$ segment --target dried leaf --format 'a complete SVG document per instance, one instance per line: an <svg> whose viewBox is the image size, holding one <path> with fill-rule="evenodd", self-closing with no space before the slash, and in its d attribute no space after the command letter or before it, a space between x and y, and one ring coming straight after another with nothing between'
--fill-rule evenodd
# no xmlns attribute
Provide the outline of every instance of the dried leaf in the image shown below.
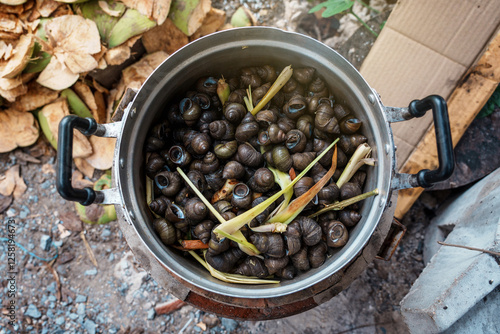
<svg viewBox="0 0 500 334"><path fill-rule="evenodd" d="M11 204L13 200L12 196L6 196L0 195L0 214L4 212Z"/></svg>
<svg viewBox="0 0 500 334"><path fill-rule="evenodd" d="M178 28L174 24L169 18L163 24L152 29L148 31L144 34L142 38L142 42L144 46L148 53L152 53L158 51L164 51L169 54L174 52L188 43L189 41L188 37Z"/></svg>
<svg viewBox="0 0 500 334"><path fill-rule="evenodd" d="M29 154L25 153L19 149L14 152L15 157L19 160L25 162L37 163L38 164L42 162L38 159Z"/></svg>
<svg viewBox="0 0 500 334"><path fill-rule="evenodd" d="M77 172L84 175L89 178L92 178L95 170L95 168L90 165L84 158L74 158L74 161L78 171L73 172L75 173ZM82 178L82 182L91 182ZM74 173L72 180L75 180L75 175ZM73 186L77 188L79 188L77 186ZM86 185L84 186L88 186L90 185Z"/></svg>
<svg viewBox="0 0 500 334"><path fill-rule="evenodd" d="M63 222L62 224L67 230L75 232L81 232L83 229L83 224L81 220L79 218L74 211L66 211L64 212L59 214L59 219Z"/></svg>
<svg viewBox="0 0 500 334"><path fill-rule="evenodd" d="M38 125L35 120L34 116L30 113L20 112L13 109L9 109L0 111L0 153L8 152L19 146L22 147L28 146L34 143L38 139L39 133Z"/></svg>
<svg viewBox="0 0 500 334"><path fill-rule="evenodd" d="M95 91L94 96L97 108L95 111L93 109L92 112L94 117L98 123L109 123L110 121L110 116L106 114L106 105L103 94L99 91Z"/></svg>
<svg viewBox="0 0 500 334"><path fill-rule="evenodd" d="M4 60L8 60L12 55L13 51L13 45L10 43L5 43L5 41L1 40L0 41L0 61L3 57Z"/></svg>
<svg viewBox="0 0 500 334"><path fill-rule="evenodd" d="M0 194L4 196L11 196L14 191L16 184L16 178L15 173L19 174L19 167L20 166L16 165L6 171L4 177L3 175L3 179L0 180Z"/></svg>
<svg viewBox="0 0 500 334"><path fill-rule="evenodd" d="M160 25L165 21L169 13L171 2L171 0L161 0L157 1L149 0L121 0L127 7L136 9L136 10L154 20Z"/></svg>
<svg viewBox="0 0 500 334"><path fill-rule="evenodd" d="M13 194L14 199L19 199L25 192L27 188L26 183L25 185L24 179L20 176L19 171L18 172L14 174L15 178L15 188Z"/></svg>
<svg viewBox="0 0 500 334"><path fill-rule="evenodd" d="M57 141L58 135L58 127L60 122L64 116L69 115L69 110L68 105L66 99L59 99L54 102L46 106L39 112L46 118L50 131ZM80 132L78 130L74 130L73 145L73 158L86 157L92 154L92 147L90 143L86 137Z"/></svg>
<svg viewBox="0 0 500 334"><path fill-rule="evenodd" d="M35 39L33 35L30 34L21 36L14 50L14 54L9 60L7 64L3 70L0 76L4 78L13 78L19 74L26 66L32 54L35 43Z"/></svg>
<svg viewBox="0 0 500 334"><path fill-rule="evenodd" d="M192 41L203 36L216 32L220 28L224 25L226 17L225 11L218 9L212 7L204 19L202 24L194 34L190 36L190 40Z"/></svg>
<svg viewBox="0 0 500 334"><path fill-rule="evenodd" d="M74 188L78 188L93 187L93 182L89 180L84 178L82 172L75 170L72 175L72 185ZM78 158L76 159L83 160L79 158ZM89 178L92 177L91 175Z"/></svg>
<svg viewBox="0 0 500 334"><path fill-rule="evenodd" d="M16 15L3 13L0 12L0 31L4 32L5 33L20 36L23 32L22 23ZM2 37L0 36L0 38L4 38Z"/></svg>
<svg viewBox="0 0 500 334"><path fill-rule="evenodd" d="M43 0L41 1L37 1L37 9L41 16L44 17L49 17L60 5L61 4L53 0Z"/></svg>
<svg viewBox="0 0 500 334"><path fill-rule="evenodd" d="M16 101L17 97L21 96L27 93L28 89L26 85L21 85L9 90L4 90L0 88L0 96L2 97L9 102L13 102Z"/></svg>
<svg viewBox="0 0 500 334"><path fill-rule="evenodd" d="M131 51L129 46L125 44L121 45L107 50L104 57L105 60L108 65L119 65L126 61L126 60L130 58L131 54Z"/></svg>
<svg viewBox="0 0 500 334"><path fill-rule="evenodd" d="M6 90L6 91L14 89L20 86L21 85L26 83L32 79L36 74L32 73L26 73L15 77L15 78L10 79L4 78L0 78L0 89ZM15 108L19 110L21 109Z"/></svg>
<svg viewBox="0 0 500 334"><path fill-rule="evenodd" d="M104 170L110 169L112 167L114 154L114 150L116 143L116 138L107 138L103 137L91 136L90 138L90 142L92 145L93 150L93 154L89 156L85 159L90 165L97 169Z"/></svg>
<svg viewBox="0 0 500 334"><path fill-rule="evenodd" d="M18 1L13 0L9 1L10 0L2 0L0 6L0 12L5 13L15 14L19 15L19 14L23 13L24 9L23 3L27 1L25 0L16 0Z"/></svg>
<svg viewBox="0 0 500 334"><path fill-rule="evenodd" d="M28 92L24 95L19 98L12 106L14 108L21 111L31 111L41 107L52 102L57 99L59 94L55 91L44 87L34 81L33 81L28 84Z"/></svg>
<svg viewBox="0 0 500 334"><path fill-rule="evenodd" d="M73 87L72 87L74 90L86 105L89 109L97 109L97 105L96 104L95 99L89 86L84 83L80 81L77 81Z"/></svg>
<svg viewBox="0 0 500 334"><path fill-rule="evenodd" d="M79 79L79 75L74 73L69 70L62 60L58 59L58 56L54 55L47 66L40 74L37 80L37 82L41 85L54 90L62 90L70 87Z"/></svg>
<svg viewBox="0 0 500 334"><path fill-rule="evenodd" d="M110 16L115 17L120 17L123 13L124 11L120 5L119 9L113 8L112 8L108 2L104 1L98 1L99 8L100 7L103 11L103 12Z"/></svg>

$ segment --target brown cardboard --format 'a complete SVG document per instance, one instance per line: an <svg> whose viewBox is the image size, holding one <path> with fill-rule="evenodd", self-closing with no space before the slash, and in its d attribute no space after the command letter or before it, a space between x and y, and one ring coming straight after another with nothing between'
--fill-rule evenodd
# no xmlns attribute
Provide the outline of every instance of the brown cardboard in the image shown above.
<svg viewBox="0 0 500 334"><path fill-rule="evenodd" d="M384 105L398 107L408 106L410 101L434 94L448 98L460 79L481 53L500 25L500 0L469 0L465 1L447 0L399 0L375 44L361 67L361 73L372 87L380 94ZM429 112L425 117L404 122L392 124L397 150L398 168L403 165L428 129L432 122L432 116Z"/></svg>

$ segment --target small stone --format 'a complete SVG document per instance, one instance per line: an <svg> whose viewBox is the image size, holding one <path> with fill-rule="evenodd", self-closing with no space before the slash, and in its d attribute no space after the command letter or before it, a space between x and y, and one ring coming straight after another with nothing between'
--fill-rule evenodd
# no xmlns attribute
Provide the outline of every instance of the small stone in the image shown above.
<svg viewBox="0 0 500 334"><path fill-rule="evenodd" d="M114 261L115 256L113 255L115 254L111 253L110 254L108 258L109 263L110 262Z"/></svg>
<svg viewBox="0 0 500 334"><path fill-rule="evenodd" d="M84 274L86 276L95 276L97 273L97 269L95 268L87 270L86 270Z"/></svg>
<svg viewBox="0 0 500 334"><path fill-rule="evenodd" d="M40 239L40 247L45 251L49 251L52 243L52 238L48 235L42 235Z"/></svg>
<svg viewBox="0 0 500 334"><path fill-rule="evenodd" d="M153 308L149 310L147 314L147 319L149 320L153 320L155 318L156 314L155 309Z"/></svg>
<svg viewBox="0 0 500 334"><path fill-rule="evenodd" d="M222 318L221 322L222 326L224 326L229 333L233 332L238 326L238 322L235 320L227 318Z"/></svg>
<svg viewBox="0 0 500 334"><path fill-rule="evenodd" d="M49 180L51 179L47 180L41 184L41 188L43 189L47 189L49 188L51 184L51 180Z"/></svg>
<svg viewBox="0 0 500 334"><path fill-rule="evenodd" d="M48 300L48 301L53 302L54 302L58 299L53 295L49 295Z"/></svg>
<svg viewBox="0 0 500 334"><path fill-rule="evenodd" d="M8 217L13 217L17 215L17 211L13 208L9 208L6 213Z"/></svg>
<svg viewBox="0 0 500 334"><path fill-rule="evenodd" d="M105 228L101 233L101 238L105 239L109 237L111 234L111 230L109 228Z"/></svg>
<svg viewBox="0 0 500 334"><path fill-rule="evenodd" d="M48 309L46 313L47 317L53 319L54 317L53 311L50 309Z"/></svg>
<svg viewBox="0 0 500 334"><path fill-rule="evenodd" d="M65 320L66 319L62 316L57 318L56 319L56 324L60 326L60 325L64 324Z"/></svg>
<svg viewBox="0 0 500 334"><path fill-rule="evenodd" d="M53 244L57 247L59 248L62 247L63 243L63 240L58 240L60 241L53 241Z"/></svg>
<svg viewBox="0 0 500 334"><path fill-rule="evenodd" d="M35 305L31 304L29 304L27 309L24 314L29 317L33 318L34 319L38 319L40 318L42 314L41 313Z"/></svg>
<svg viewBox="0 0 500 334"><path fill-rule="evenodd" d="M88 334L95 334L96 332L96 323L89 319L86 319L83 325L86 330L87 330Z"/></svg>
<svg viewBox="0 0 500 334"><path fill-rule="evenodd" d="M80 315L85 315L86 307L86 305L82 303L81 303L79 304L78 305L77 310L77 314Z"/></svg>
<svg viewBox="0 0 500 334"><path fill-rule="evenodd" d="M205 314L202 319L202 323L203 322L210 328L217 326L220 322L220 320L218 317L211 315Z"/></svg>
<svg viewBox="0 0 500 334"><path fill-rule="evenodd" d="M122 269L127 269L129 268L129 264L128 261L124 260L120 262Z"/></svg>
<svg viewBox="0 0 500 334"><path fill-rule="evenodd" d="M85 303L87 300L87 296L83 295L77 295L75 301L75 303Z"/></svg>
<svg viewBox="0 0 500 334"><path fill-rule="evenodd" d="M79 317L76 313L70 313L68 316L70 319L75 320Z"/></svg>
<svg viewBox="0 0 500 334"><path fill-rule="evenodd" d="M56 282L53 282L47 286L46 291L50 293L55 294L56 292L56 286L57 288Z"/></svg>

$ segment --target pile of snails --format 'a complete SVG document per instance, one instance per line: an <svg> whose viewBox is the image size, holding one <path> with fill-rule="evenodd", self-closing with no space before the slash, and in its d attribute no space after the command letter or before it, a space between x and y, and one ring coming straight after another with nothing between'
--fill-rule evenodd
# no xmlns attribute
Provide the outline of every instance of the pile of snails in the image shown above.
<svg viewBox="0 0 500 334"><path fill-rule="evenodd" d="M267 105L254 115L247 110L245 96L257 105L280 73L272 65L242 68L238 75L225 80L229 88L227 99L220 97L220 81L214 77L202 77L176 101L171 101L165 108L163 116L150 130L145 144L146 160L145 171L152 184L152 200L147 204L156 217L152 225L165 245L178 245L178 240L197 239L209 246L204 257L208 264L219 271L263 278L271 275L290 280L300 272L321 266L334 251L348 242L349 229L360 221L359 204L355 203L340 211L328 211L313 219L307 216L329 204L361 194L367 173L360 170L339 189L335 183L356 148L367 140L359 131L363 123L344 105L339 104L313 67L294 68L293 75ZM265 201L281 189L269 167L294 176L304 169L338 137L337 168L332 178L296 218L287 227L285 233L255 232L251 229L265 223L268 216L280 204L279 199L241 229L242 234L260 251L261 256L250 256L241 250L235 242L217 235L213 231L219 222L214 215L186 183L176 170L179 166L195 186L226 221ZM294 197L299 197L323 177L331 166L334 151L330 149L293 188Z"/></svg>

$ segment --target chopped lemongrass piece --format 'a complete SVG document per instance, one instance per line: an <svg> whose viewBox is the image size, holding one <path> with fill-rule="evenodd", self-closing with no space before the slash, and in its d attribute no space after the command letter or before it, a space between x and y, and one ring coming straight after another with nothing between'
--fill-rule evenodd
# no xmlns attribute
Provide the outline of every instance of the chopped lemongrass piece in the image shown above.
<svg viewBox="0 0 500 334"><path fill-rule="evenodd" d="M212 203L215 203L228 197L232 192L235 187L239 182L238 180L234 179L227 179L225 183L222 188L217 191L213 196L211 200Z"/></svg>
<svg viewBox="0 0 500 334"><path fill-rule="evenodd" d="M341 188L345 183L349 181L354 174L362 165L359 164L360 161L368 157L371 152L371 148L368 144L364 143L359 145L347 164L344 170L338 180L337 183L338 188Z"/></svg>
<svg viewBox="0 0 500 334"><path fill-rule="evenodd" d="M184 172L183 172L181 168L177 167L178 172L184 180L190 187L200 199L214 215L221 224L225 223L226 221L220 214L212 205L203 195L194 185Z"/></svg>
<svg viewBox="0 0 500 334"><path fill-rule="evenodd" d="M250 227L252 231L257 232L269 232L282 233L286 232L287 229L287 225L280 223L270 223L262 225L253 228L251 227Z"/></svg>
<svg viewBox="0 0 500 334"><path fill-rule="evenodd" d="M288 81L291 77L293 73L293 70L290 64L289 66L285 67L280 74L276 80L258 104L251 111L252 114L255 115L273 98L276 94Z"/></svg>
<svg viewBox="0 0 500 334"><path fill-rule="evenodd" d="M246 107L249 112L253 109L253 107L248 98L245 96L243 99L245 103Z"/></svg>
<svg viewBox="0 0 500 334"><path fill-rule="evenodd" d="M230 94L230 88L228 84L226 82L223 76L222 78L218 80L217 85L217 94L223 106L226 102L227 101Z"/></svg>
<svg viewBox="0 0 500 334"><path fill-rule="evenodd" d="M249 210L223 223L213 230L217 235L221 231L225 232L228 234L232 234L243 226L248 223L254 218L264 211L269 205L275 201L282 195L287 191L293 187L314 165L336 144L333 142L304 169L286 188L278 192L263 202Z"/></svg>
<svg viewBox="0 0 500 334"><path fill-rule="evenodd" d="M253 109L253 101L252 96L251 85L249 85L248 89L246 91L248 97L249 103L250 107L251 105L252 111Z"/></svg>
<svg viewBox="0 0 500 334"><path fill-rule="evenodd" d="M247 240L240 230L239 230L237 231L236 231L232 234L228 234L222 231L220 233L222 236L228 238L228 239L236 242L240 245L249 249L252 254L249 254L246 250L239 248L247 254L253 256L260 254L260 252L254 245L247 241Z"/></svg>
<svg viewBox="0 0 500 334"><path fill-rule="evenodd" d="M333 210L342 210L346 207L353 204L365 199L379 194L378 188L377 188L372 191L358 195L348 199L328 205L322 209L309 216L309 218L313 218L323 213Z"/></svg>
<svg viewBox="0 0 500 334"><path fill-rule="evenodd" d="M271 218L268 222L280 222L287 225L293 221L303 210L307 205L316 195L331 178L336 170L337 162L337 147L335 147L334 153L332 157L332 164L330 168L326 174L312 187L306 192L299 197L290 203L285 209L275 216Z"/></svg>

